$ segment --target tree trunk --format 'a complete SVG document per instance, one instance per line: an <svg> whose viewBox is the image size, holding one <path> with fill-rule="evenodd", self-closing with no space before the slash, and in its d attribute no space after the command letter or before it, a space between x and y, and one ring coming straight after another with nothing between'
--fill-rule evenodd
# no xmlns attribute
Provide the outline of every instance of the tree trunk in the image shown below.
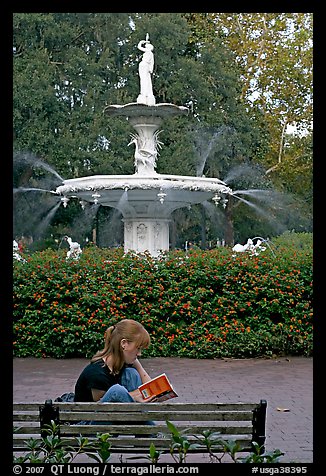
<svg viewBox="0 0 326 476"><path fill-rule="evenodd" d="M175 249L176 245L176 230L175 221L173 220L171 220L169 225L169 229L170 239L169 237L170 243L170 249L173 250Z"/></svg>
<svg viewBox="0 0 326 476"><path fill-rule="evenodd" d="M233 247L234 245L234 236L233 215L233 200L231 196L229 196L229 199L226 206L225 213L225 224L226 222L225 231L225 245L228 246Z"/></svg>
<svg viewBox="0 0 326 476"><path fill-rule="evenodd" d="M202 249L206 249L207 247L206 225L206 216L204 207L203 204L200 208L201 216L201 244L200 248Z"/></svg>

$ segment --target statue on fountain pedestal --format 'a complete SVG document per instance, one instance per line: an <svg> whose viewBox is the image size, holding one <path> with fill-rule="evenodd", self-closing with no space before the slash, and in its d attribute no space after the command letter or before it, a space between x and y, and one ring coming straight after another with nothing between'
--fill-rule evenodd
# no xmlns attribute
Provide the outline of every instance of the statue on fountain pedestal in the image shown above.
<svg viewBox="0 0 326 476"><path fill-rule="evenodd" d="M20 254L19 243L15 240L13 240L13 257L14 259L19 261L26 262L26 261Z"/></svg>
<svg viewBox="0 0 326 476"><path fill-rule="evenodd" d="M158 136L161 131L157 131L153 133L151 130L147 131L146 127L143 124L143 128L139 128L139 134L131 134L131 139L132 139L128 145L135 144L135 152L134 156L135 158L134 162L136 173L146 175L150 175L155 173L156 161L158 154L158 149L162 146L162 142L158 140Z"/></svg>
<svg viewBox="0 0 326 476"><path fill-rule="evenodd" d="M64 236L64 238L68 243L70 248L67 253L66 258L67 259L73 259L78 260L80 255L82 252L82 250L79 243L77 242L73 242L71 238L68 236Z"/></svg>
<svg viewBox="0 0 326 476"><path fill-rule="evenodd" d="M153 94L151 74L153 73L154 63L153 46L149 40L149 34L146 35L146 40L141 40L138 44L138 49L144 52L142 59L139 64L140 89L140 93L137 99L137 103L144 104L150 106L155 105L155 98Z"/></svg>

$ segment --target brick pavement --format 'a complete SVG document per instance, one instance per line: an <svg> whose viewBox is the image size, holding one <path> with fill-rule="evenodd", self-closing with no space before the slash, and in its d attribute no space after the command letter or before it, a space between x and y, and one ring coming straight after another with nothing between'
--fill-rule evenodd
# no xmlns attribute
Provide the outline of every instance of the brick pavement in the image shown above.
<svg viewBox="0 0 326 476"><path fill-rule="evenodd" d="M267 431L266 448L268 452L278 448L286 454L278 461L286 463L313 463L313 359L301 357L282 358L276 359L217 359L155 358L141 359L144 367L152 377L164 371L169 376L179 395L179 401L186 402L251 402L267 399ZM89 362L85 359L60 359L13 358L13 401L32 401L42 402L48 398L52 398L74 389L74 383L83 367ZM198 460L198 455L192 455L188 462L201 462L205 459ZM287 412L279 411L278 408L288 408Z"/></svg>

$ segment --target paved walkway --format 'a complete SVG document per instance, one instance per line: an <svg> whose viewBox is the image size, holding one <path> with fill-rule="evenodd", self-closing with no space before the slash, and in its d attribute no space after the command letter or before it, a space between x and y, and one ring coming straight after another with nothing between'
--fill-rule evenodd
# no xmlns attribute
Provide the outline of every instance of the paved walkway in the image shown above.
<svg viewBox="0 0 326 476"><path fill-rule="evenodd" d="M267 399L267 429L266 450L271 451L278 448L286 454L278 461L286 463L313 463L313 358L295 357L292 358L266 359L220 359L216 360L204 359L199 360L180 358L155 358L141 359L143 365L152 377L165 371L179 394L179 402L251 402ZM49 397L53 399L65 392L74 391L74 384L80 372L89 361L85 359L58 359L15 358L13 362L13 397L15 402L26 401L42 402ZM286 408L290 411L280 411Z"/></svg>

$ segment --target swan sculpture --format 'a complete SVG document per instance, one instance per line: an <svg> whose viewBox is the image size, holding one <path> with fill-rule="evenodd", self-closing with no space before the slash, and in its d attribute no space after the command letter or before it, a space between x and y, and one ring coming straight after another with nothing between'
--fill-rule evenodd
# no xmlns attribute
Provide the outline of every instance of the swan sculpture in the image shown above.
<svg viewBox="0 0 326 476"><path fill-rule="evenodd" d="M73 242L71 238L69 236L65 236L64 238L68 243L70 248L67 253L66 258L67 259L71 258L74 259L78 259L80 254L82 253L82 250L79 243L77 242Z"/></svg>

